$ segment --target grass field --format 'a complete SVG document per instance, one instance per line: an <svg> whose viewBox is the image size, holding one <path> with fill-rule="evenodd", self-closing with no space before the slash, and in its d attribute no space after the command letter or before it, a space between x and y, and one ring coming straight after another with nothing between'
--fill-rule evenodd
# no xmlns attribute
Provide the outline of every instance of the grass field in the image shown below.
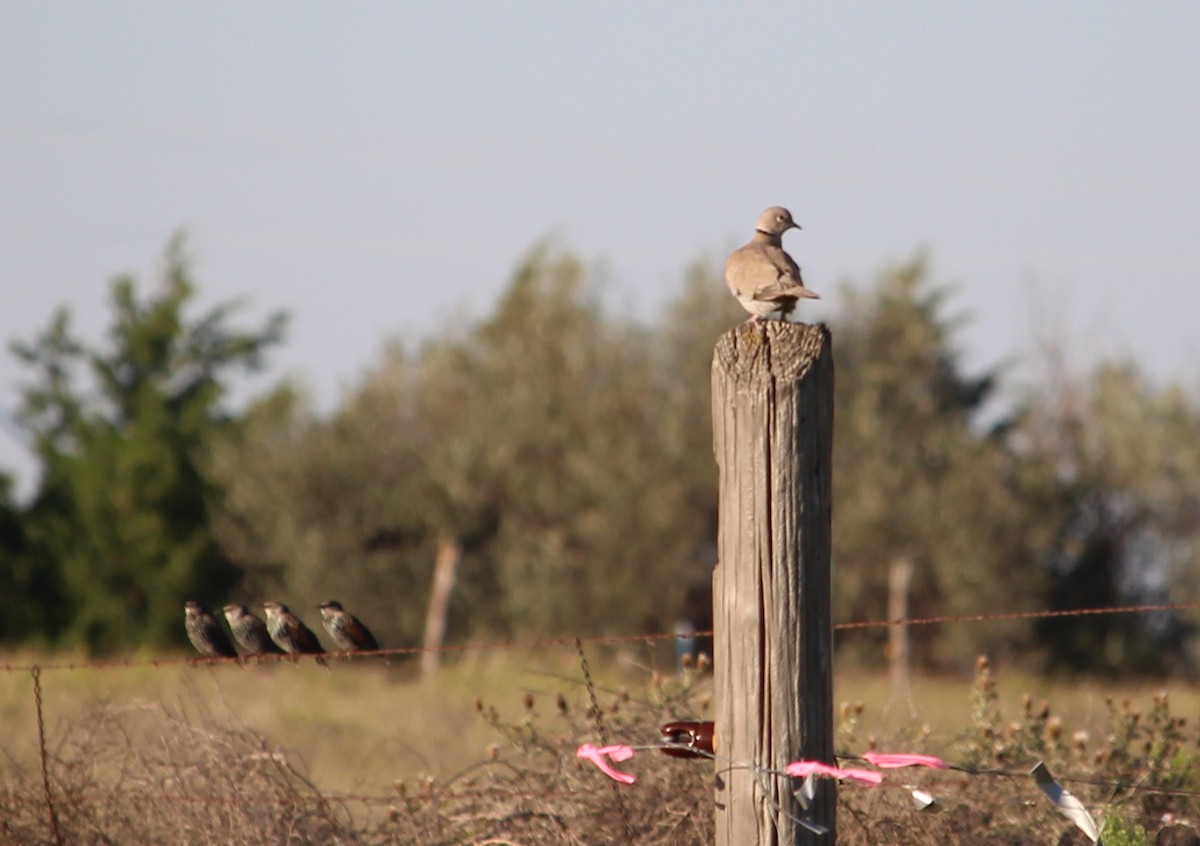
<svg viewBox="0 0 1200 846"><path fill-rule="evenodd" d="M446 662L434 680L420 680L411 662L391 666L335 664L327 670L310 661L259 666L173 664L160 667L46 670L41 678L48 737L51 742L69 725L104 707L157 702L207 722L254 731L272 740L320 789L345 792L391 789L394 780L448 776L486 757L489 745L502 740L477 711L479 701L496 708L502 722L527 719L526 696L533 695L534 715L552 725L559 693L577 710L586 707L586 690L576 650L568 647L534 652L467 652ZM835 705L860 703L863 711L849 728L860 744L920 743L926 750L952 755L954 743L970 730L972 719L972 678L915 677L910 697L894 698L884 673L845 670L835 678ZM1118 686L1100 681L1056 679L1001 671L995 673L1000 710L1007 720L1019 719L1024 697L1048 704L1066 734L1085 731L1095 738L1106 730L1110 697L1148 707L1155 693L1169 691L1175 713L1194 716L1200 709L1200 690L1184 684L1142 682ZM590 656L601 706L608 707L620 694L646 706L664 697L655 689L671 676L667 651L603 649ZM36 725L31 677L25 672L0 673L0 748L11 762L29 765L36 760ZM695 711L670 717L713 718L705 681L698 679L688 700ZM23 665L70 660L62 656L0 655L0 664Z"/></svg>
<svg viewBox="0 0 1200 846"><path fill-rule="evenodd" d="M513 653L469 652L450 658L432 681L419 679L413 660L396 664L332 662L327 670L309 660L297 665L284 661L259 666L171 664L159 667L45 670L41 677L47 733L51 742L69 725L104 707L157 702L206 722L253 731L270 739L324 791L391 790L395 778L445 777L485 758L498 733L478 712L478 702L494 707L503 721L527 718L526 695L533 695L535 714L549 717L557 711L555 700L560 692L574 707L583 708L587 696L577 654L571 647L549 651ZM36 761L36 725L32 681L28 672L0 673L0 748L12 762L28 765ZM608 705L623 687L630 696L648 702L660 659L643 651L635 658L610 652L592 654L599 697ZM0 657L0 663L16 666L70 662L70 656L11 654Z"/></svg>
<svg viewBox="0 0 1200 846"><path fill-rule="evenodd" d="M516 773L569 771L569 779L595 778L572 761L569 749L581 742L598 740L593 720L586 716L589 698L576 650L569 647L516 652L480 651L453 656L433 680L418 679L413 662L391 665L334 663L328 670L308 661L260 666L170 664L166 666L42 671L41 680L48 744L54 757L68 740L86 733L97 714L123 711L121 729L134 753L139 743L151 743L155 732L176 731L157 722L161 707L210 734L218 728L250 732L322 794L384 796L422 789L428 779L441 784L479 763L497 758ZM1190 761L1196 759L1199 691L1182 683L1121 685L1030 676L990 670L986 697L981 697L980 678L916 677L909 698L893 698L885 675L846 669L836 677L835 698L840 716L839 751L860 752L872 746L891 751L933 752L959 762L971 749L985 757L1011 739L1012 761L1039 744L1081 765L1109 745L1120 719L1148 728L1162 692L1169 692L1170 723ZM596 695L612 739L634 744L655 742L658 723L675 718L712 719L710 679L693 671L682 677L670 672L670 655L662 643L658 647L588 648ZM7 780L27 782L39 772L32 678L26 671L0 673L0 752L7 761ZM129 762L99 754L90 766L103 776L117 778ZM706 793L702 762L675 766L693 780L687 790ZM0 664L52 663L51 656L0 655ZM130 729L145 713L146 736Z"/></svg>

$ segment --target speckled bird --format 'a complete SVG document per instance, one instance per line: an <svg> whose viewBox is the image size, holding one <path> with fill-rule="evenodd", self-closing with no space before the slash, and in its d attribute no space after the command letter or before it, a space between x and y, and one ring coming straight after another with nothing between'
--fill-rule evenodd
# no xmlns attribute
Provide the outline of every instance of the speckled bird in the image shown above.
<svg viewBox="0 0 1200 846"><path fill-rule="evenodd" d="M190 599L185 604L185 627L189 640L199 653L206 657L237 657L237 651L217 619L200 603Z"/></svg>
<svg viewBox="0 0 1200 846"><path fill-rule="evenodd" d="M272 641L265 622L254 614L244 605L233 603L224 606L223 612L234 639L248 655L278 654L283 651Z"/></svg>
<svg viewBox="0 0 1200 846"><path fill-rule="evenodd" d="M305 654L324 654L324 650L315 634L291 612L286 605L273 601L266 601L263 606L267 616L266 624L271 638L282 650L292 655ZM318 663L324 664L323 659L317 658Z"/></svg>
<svg viewBox="0 0 1200 846"><path fill-rule="evenodd" d="M353 615L345 611L339 601L329 600L318 606L321 613L323 625L331 638L340 650L349 652L368 651L375 651L379 649L378 642L371 632Z"/></svg>

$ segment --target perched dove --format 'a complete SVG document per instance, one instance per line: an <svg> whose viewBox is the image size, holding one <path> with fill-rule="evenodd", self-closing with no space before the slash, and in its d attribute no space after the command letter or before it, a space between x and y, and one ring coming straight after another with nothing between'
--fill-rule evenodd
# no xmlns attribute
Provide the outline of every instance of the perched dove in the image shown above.
<svg viewBox="0 0 1200 846"><path fill-rule="evenodd" d="M818 299L819 295L805 287L797 264L782 248L781 236L790 228L802 228L793 221L791 213L785 208L776 206L767 209L759 216L753 238L745 245L733 252L727 260L725 268L727 286L755 322L768 318L785 319L794 309L799 299L807 298Z"/></svg>

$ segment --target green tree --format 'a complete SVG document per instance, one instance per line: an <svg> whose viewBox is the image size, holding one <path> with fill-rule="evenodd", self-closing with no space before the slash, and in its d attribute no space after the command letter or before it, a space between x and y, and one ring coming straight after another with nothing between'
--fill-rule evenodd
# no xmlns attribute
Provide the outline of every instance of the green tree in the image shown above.
<svg viewBox="0 0 1200 846"><path fill-rule="evenodd" d="M30 433L42 463L41 484L26 519L30 555L58 574L63 590L65 637L98 652L181 640L180 603L187 597L219 602L239 573L215 542L211 524L221 497L203 463L204 449L215 432L236 422L222 405L229 371L260 368L265 351L280 340L285 319L277 314L255 331L235 331L228 325L236 304L222 304L191 320L184 310L196 294L181 239L175 239L167 249L159 290L142 298L132 278L118 278L111 286L112 319L105 346L92 346L73 335L67 310L59 310L47 330L31 343L13 343L14 352L34 373L23 389L19 421Z"/></svg>
<svg viewBox="0 0 1200 846"><path fill-rule="evenodd" d="M1196 600L1200 557L1200 405L1176 384L1157 389L1130 363L1105 362L1081 384L1058 375L1053 384L1031 401L1019 428L1028 452L1054 471L1062 517L1048 563L1051 580L1050 605L1057 610ZM1158 672L1194 665L1189 648L1196 628L1174 616L1106 615L1083 618L1051 619L1039 626L1051 667Z"/></svg>
<svg viewBox="0 0 1200 846"><path fill-rule="evenodd" d="M997 373L964 376L952 338L958 321L945 314L949 288L931 282L924 256L882 273L872 290L845 290L845 310L833 329L837 367L834 493L834 598L838 620L878 619L886 615L888 566L905 558L914 566L910 611L917 616L992 611L1001 596L1006 611L1037 607L1043 584L1037 551L1049 541L1043 523L1033 518L1023 487L1024 469L996 433L976 432L978 413L995 388ZM1029 627L1017 624L964 629L951 639L930 628L914 630L924 660L938 665L968 661L981 649L1026 644Z"/></svg>
<svg viewBox="0 0 1200 846"><path fill-rule="evenodd" d="M722 333L745 321L747 315L726 288L720 267L709 261L699 260L686 269L679 294L663 308L659 324L653 331L658 359L659 394L663 399L659 421L664 446L677 468L672 472L686 492L688 505L697 509L687 520L696 520L705 526L704 541L715 542L717 514L717 472L713 454L711 395L711 365L715 343Z"/></svg>
<svg viewBox="0 0 1200 846"><path fill-rule="evenodd" d="M391 344L329 419L293 417L293 424L251 425L219 460L235 519L223 524L243 560L283 566L280 590L300 598L339 593L395 643L412 643L420 636L436 548L449 537L463 550L451 615L451 634L629 631L668 624L678 608L681 568L708 536L710 520L693 518L711 505L711 445L705 445L704 497L694 495L683 473L695 432L708 427L707 398L698 419L675 400L688 391L707 397L707 362L713 338L692 366L701 383L687 388L671 383L671 360L652 333L605 313L598 303L596 273L563 249L540 243L522 261L493 311L475 324L448 328L415 351ZM283 487L291 493L286 501L267 493Z"/></svg>
<svg viewBox="0 0 1200 846"><path fill-rule="evenodd" d="M570 255L539 244L519 268L494 313L471 333L462 360L470 389L461 438L477 459L481 480L499 504L497 534L489 552L502 592L501 600L510 624L519 630L564 631L632 630L660 610L683 553L669 525L678 491L669 475L657 419L655 365L645 332L605 314L596 299L596 276Z"/></svg>
<svg viewBox="0 0 1200 846"><path fill-rule="evenodd" d="M315 417L297 391L284 387L251 406L243 426L225 433L214 442L212 466L226 493L225 509L216 526L222 545L247 573L237 593L246 603L274 597L288 602L301 617L313 614L315 605L323 599L338 599L367 623L385 646L411 645L419 641L434 545L425 495L429 483L422 453L428 437L411 380L415 369L398 347L391 347L329 419Z"/></svg>
<svg viewBox="0 0 1200 846"><path fill-rule="evenodd" d="M31 552L23 511L12 499L10 478L0 472L0 640L21 641L44 636L56 630L60 622L56 616L61 611L61 590L55 568L46 566Z"/></svg>

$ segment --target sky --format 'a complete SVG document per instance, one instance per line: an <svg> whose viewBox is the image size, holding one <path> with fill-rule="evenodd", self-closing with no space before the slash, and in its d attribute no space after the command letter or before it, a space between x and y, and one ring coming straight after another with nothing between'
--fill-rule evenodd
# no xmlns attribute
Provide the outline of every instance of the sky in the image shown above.
<svg viewBox="0 0 1200 846"><path fill-rule="evenodd" d="M150 285L171 234L186 229L203 305L243 298L247 325L280 308L293 316L287 339L255 386L295 377L327 411L375 360L389 336L418 341L458 320L486 315L525 251L547 234L604 268L614 307L651 321L678 289L684 266L703 256L716 261L749 237L759 210L786 204L804 228L784 240L822 301L804 307L808 321L836 315L840 280L868 281L879 269L928 249L935 277L957 286L952 307L973 317L958 339L969 367L1028 361L1040 333L1060 338L1082 367L1106 355L1134 358L1153 378L1199 385L1200 159L1200 4L1192 2L798 3L620 2L178 2L34 3L0 0L0 465L28 492L36 472L12 419L24 373L6 345L33 338L65 304L83 336L100 340L110 279L127 273Z"/></svg>

